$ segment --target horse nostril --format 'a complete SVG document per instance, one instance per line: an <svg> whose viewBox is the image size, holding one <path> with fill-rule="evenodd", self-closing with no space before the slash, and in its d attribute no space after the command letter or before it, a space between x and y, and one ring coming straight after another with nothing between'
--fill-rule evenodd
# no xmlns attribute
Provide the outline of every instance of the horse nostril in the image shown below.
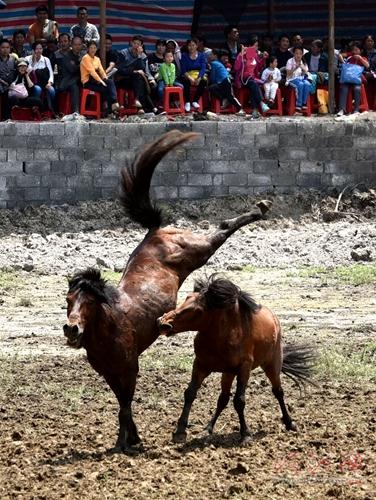
<svg viewBox="0 0 376 500"><path fill-rule="evenodd" d="M71 330L73 334L78 334L79 330L77 325L74 325Z"/></svg>

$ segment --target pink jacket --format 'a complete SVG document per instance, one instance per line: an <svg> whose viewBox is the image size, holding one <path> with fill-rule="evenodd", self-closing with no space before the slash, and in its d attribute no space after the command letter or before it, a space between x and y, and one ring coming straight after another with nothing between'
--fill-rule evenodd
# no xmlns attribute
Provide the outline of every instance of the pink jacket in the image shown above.
<svg viewBox="0 0 376 500"><path fill-rule="evenodd" d="M235 80L234 84L236 88L240 88L246 83L247 79L253 79L257 82L259 79L261 84L260 75L264 67L264 60L263 56L258 53L254 47L250 47L246 49L245 54L239 53L236 59L234 64L235 76Z"/></svg>

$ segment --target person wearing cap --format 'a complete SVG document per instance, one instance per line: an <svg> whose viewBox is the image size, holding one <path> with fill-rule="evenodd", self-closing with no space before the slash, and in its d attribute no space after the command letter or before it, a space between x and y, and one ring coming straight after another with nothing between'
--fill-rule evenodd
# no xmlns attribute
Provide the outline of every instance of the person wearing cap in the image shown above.
<svg viewBox="0 0 376 500"><path fill-rule="evenodd" d="M34 85L27 71L28 69L28 62L23 58L19 58L16 64L16 79L10 84L7 103L6 104L6 118L10 117L12 108L16 106L22 107L31 108L34 113L39 113L42 107L42 102L40 98L31 95L33 90ZM18 90L22 84L26 88L27 94L25 98L20 95L15 93L16 86L18 86Z"/></svg>

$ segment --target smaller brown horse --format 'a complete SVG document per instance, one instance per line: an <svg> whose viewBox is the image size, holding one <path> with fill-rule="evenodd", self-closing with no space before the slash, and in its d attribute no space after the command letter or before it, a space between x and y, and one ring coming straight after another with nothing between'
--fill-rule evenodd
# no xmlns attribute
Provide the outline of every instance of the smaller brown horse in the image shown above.
<svg viewBox="0 0 376 500"><path fill-rule="evenodd" d="M191 381L185 392L185 401L183 410L173 437L175 442L185 442L189 415L192 404L204 379L212 372L222 372L221 391L215 413L207 428L210 435L219 416L228 403L233 380L237 376L237 386L234 398L234 407L239 415L241 439L244 443L250 439L250 433L244 417L245 393L251 370L261 366L272 385L272 391L279 403L282 413L282 419L287 430L297 430L286 408L280 377L281 371L289 376L299 385L309 380L314 356L313 350L307 347L286 346L283 353L280 324L274 313L266 307L257 305L251 297L229 280L212 275L207 281L200 280L195 282L194 293L189 294L182 305L164 315L157 320L160 333L170 336L183 331L198 330L194 345L196 356L193 365Z"/></svg>

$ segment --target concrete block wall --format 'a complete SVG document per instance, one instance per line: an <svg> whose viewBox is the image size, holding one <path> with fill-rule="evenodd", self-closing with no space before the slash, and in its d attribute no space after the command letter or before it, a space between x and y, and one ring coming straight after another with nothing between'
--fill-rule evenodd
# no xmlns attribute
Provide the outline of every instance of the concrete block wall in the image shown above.
<svg viewBox="0 0 376 500"><path fill-rule="evenodd" d="M180 147L165 158L158 167L153 178L154 195L161 199L196 199L216 196L256 194L271 191L278 193L290 193L309 188L321 190L363 182L376 186L376 121L335 122L331 120L304 119L298 120L275 119L271 120L232 122L146 123L48 122L42 123L0 122L0 208L22 207L29 204L57 204L116 197L121 167L132 161L141 147L172 128L200 133L198 139Z"/></svg>

